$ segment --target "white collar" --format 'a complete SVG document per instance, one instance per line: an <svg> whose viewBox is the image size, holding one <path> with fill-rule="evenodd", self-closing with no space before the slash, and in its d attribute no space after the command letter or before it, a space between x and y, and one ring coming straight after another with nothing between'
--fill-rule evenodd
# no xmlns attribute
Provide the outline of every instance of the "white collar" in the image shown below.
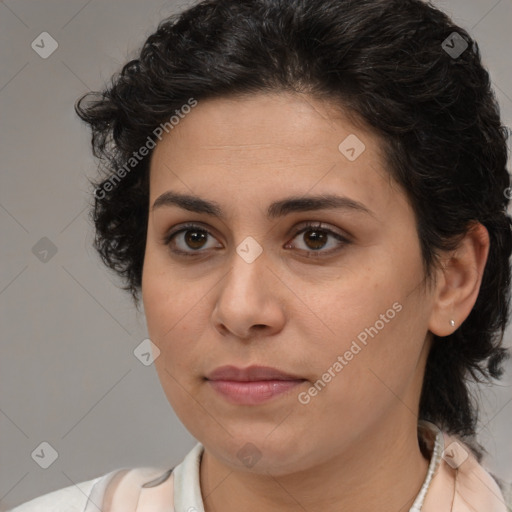
<svg viewBox="0 0 512 512"><path fill-rule="evenodd" d="M201 443L197 443L180 464L174 468L173 472L174 476L174 509L181 512L205 512L200 487L200 461L204 448Z"/></svg>
<svg viewBox="0 0 512 512"><path fill-rule="evenodd" d="M431 458L425 480L409 512L421 512L424 501L426 495L433 477L439 466L444 450L444 438L442 433L434 424L420 420L420 428L424 428L434 434L435 432L435 438L434 445L431 451Z"/></svg>

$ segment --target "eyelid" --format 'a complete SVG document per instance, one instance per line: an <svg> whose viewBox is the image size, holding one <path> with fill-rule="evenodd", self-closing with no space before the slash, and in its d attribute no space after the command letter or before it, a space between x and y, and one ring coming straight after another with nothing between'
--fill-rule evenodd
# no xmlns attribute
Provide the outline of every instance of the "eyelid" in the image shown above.
<svg viewBox="0 0 512 512"><path fill-rule="evenodd" d="M203 226L201 222L195 221L197 222L192 222L181 224L176 227L165 233L161 239L161 242L165 245L169 245L169 244L174 236L182 232L195 229L199 231L205 231L209 235L213 236L210 227Z"/></svg>
<svg viewBox="0 0 512 512"><path fill-rule="evenodd" d="M320 221L307 221L300 226L294 228L293 233L292 240L301 234L307 231L316 229L323 232L327 233L328 236L335 238L338 242L338 246L333 249L327 250L300 250L300 252L309 254L309 257L323 257L327 258L338 253L347 245L352 243L351 236L347 234L342 234L327 226ZM288 241L285 247L288 247L292 244Z"/></svg>
<svg viewBox="0 0 512 512"><path fill-rule="evenodd" d="M306 221L294 227L292 232L294 237L298 234L306 230L307 228L312 229L318 229L326 232L333 235L341 238L347 242L351 242L352 236L345 231L335 227L332 227L328 224L321 221Z"/></svg>

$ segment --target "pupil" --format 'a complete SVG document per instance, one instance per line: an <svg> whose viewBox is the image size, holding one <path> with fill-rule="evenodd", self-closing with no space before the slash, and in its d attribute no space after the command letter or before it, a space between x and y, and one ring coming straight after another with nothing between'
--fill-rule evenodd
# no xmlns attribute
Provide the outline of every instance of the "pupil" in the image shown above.
<svg viewBox="0 0 512 512"><path fill-rule="evenodd" d="M308 244L311 248L316 249L322 248L325 243L326 234L320 231L315 231L311 230L306 233L311 233L312 235L307 236L308 239L313 241L313 248L312 246Z"/></svg>
<svg viewBox="0 0 512 512"><path fill-rule="evenodd" d="M201 242L203 242L206 237L204 232L195 230L197 231L187 231L186 234L185 239L186 237L186 242L191 248L196 249L201 247Z"/></svg>

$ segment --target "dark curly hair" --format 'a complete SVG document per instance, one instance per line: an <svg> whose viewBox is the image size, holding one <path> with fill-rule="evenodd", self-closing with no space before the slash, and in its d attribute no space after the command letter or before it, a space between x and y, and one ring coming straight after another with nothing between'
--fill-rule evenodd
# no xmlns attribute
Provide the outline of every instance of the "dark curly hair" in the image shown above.
<svg viewBox="0 0 512 512"><path fill-rule="evenodd" d="M502 341L509 314L510 290L511 219L508 215L507 128L501 124L499 109L488 74L482 64L478 45L466 32L432 4L418 0L206 0L163 21L144 44L137 59L129 61L102 92L89 92L76 102L76 113L91 126L93 152L100 160L101 178L94 185L94 205L91 214L96 230L95 247L106 264L122 277L138 308L145 247L149 196L148 178L151 150L126 170L126 162L157 133L157 128L190 101L208 98L272 91L300 92L336 103L382 138L388 172L405 189L415 213L426 279L430 283L442 251L453 250L476 221L485 225L490 237L490 250L476 304L465 321L452 334L441 339L434 335L425 373L419 415L451 433L470 439L476 434L478 411L469 383L500 377L507 353ZM122 177L116 172L124 166Z"/></svg>

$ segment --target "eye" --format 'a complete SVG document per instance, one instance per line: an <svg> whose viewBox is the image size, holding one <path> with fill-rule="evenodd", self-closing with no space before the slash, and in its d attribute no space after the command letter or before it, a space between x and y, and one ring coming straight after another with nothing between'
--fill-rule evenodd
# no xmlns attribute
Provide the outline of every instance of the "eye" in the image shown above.
<svg viewBox="0 0 512 512"><path fill-rule="evenodd" d="M305 248L300 250L310 253L309 256L316 257L323 255L328 255L339 250L341 246L349 244L351 242L346 237L328 228L323 228L321 223L308 223L301 229L295 233L294 238L298 238L300 234L303 237L298 239L303 241L302 242ZM320 250L330 245L331 246L331 250ZM288 243L284 248L291 248L291 244ZM329 245L329 238L333 239Z"/></svg>
<svg viewBox="0 0 512 512"><path fill-rule="evenodd" d="M214 238L208 230L196 224L181 225L179 229L174 230L164 236L162 242L169 247L172 252L179 255L188 256L195 256L202 252L206 252L207 249L222 248L222 246L208 245L209 238ZM339 250L341 246L351 243L346 237L330 229L322 227L322 223L307 223L298 231L296 231L293 238L306 234L302 239L305 248L299 249L303 252L307 252L312 257L317 257L321 255L328 255ZM292 244L288 243L285 245L285 249L294 248ZM331 245L331 249L325 251L321 249ZM333 239L329 245L329 238Z"/></svg>
<svg viewBox="0 0 512 512"><path fill-rule="evenodd" d="M194 253L205 252L200 249L212 249L205 243L210 236L209 231L196 224L187 224L181 226L181 229L175 230L165 235L162 241L166 245L168 245L171 251L179 255L190 256L196 256Z"/></svg>

